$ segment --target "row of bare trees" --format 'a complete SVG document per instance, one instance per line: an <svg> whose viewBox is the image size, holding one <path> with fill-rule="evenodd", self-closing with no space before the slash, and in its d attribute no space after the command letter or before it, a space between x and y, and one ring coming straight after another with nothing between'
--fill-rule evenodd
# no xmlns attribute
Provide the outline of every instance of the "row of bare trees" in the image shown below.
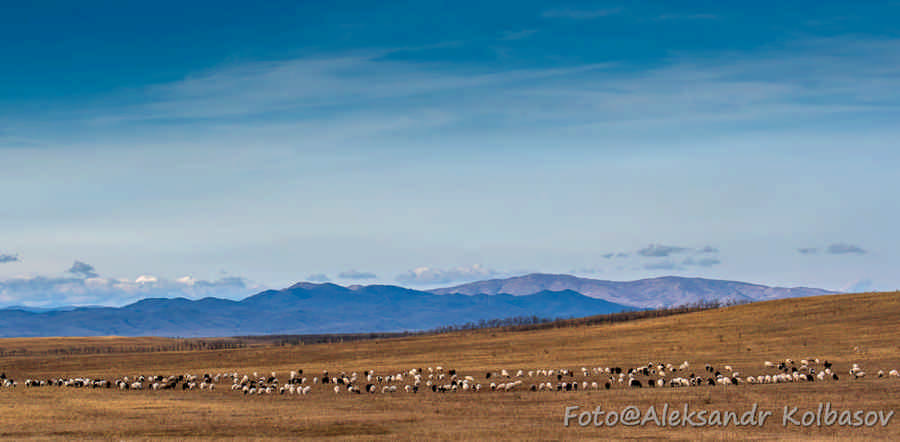
<svg viewBox="0 0 900 442"><path fill-rule="evenodd" d="M673 307L653 309L635 310L577 318L542 318L535 316L524 316L501 319L483 320L457 325L452 325L435 328L427 332L432 334L471 330L499 328L509 331L524 330L532 330L614 323L669 316L732 306L747 303L747 301L740 301L730 300L725 302L705 300Z"/></svg>

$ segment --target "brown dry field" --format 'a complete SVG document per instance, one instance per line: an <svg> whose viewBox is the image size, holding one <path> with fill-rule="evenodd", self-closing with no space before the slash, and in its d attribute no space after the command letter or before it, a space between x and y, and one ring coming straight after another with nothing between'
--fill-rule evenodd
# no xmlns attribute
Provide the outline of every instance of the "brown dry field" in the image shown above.
<svg viewBox="0 0 900 442"><path fill-rule="evenodd" d="M683 440L900 440L900 417L895 416L886 427L861 428L781 426L782 407L799 406L799 414L827 401L837 410L900 410L900 379L874 377L878 370L900 369L900 292L889 293L842 295L765 302L632 322L526 331L487 330L347 343L178 352L16 356L0 358L0 370L20 382L27 378L91 376L113 378L126 375L274 371L284 380L290 370L303 369L309 377L326 369L332 373L371 370L384 374L413 368L441 365L475 376L485 385L484 372L505 369L569 368L580 381L580 367L645 365L649 361L678 364L687 360L699 375L705 363L733 366L745 376L774 372L763 367L763 361L815 357L832 361L842 380L810 383L643 389L615 387L611 390L567 392L477 392L353 395L318 388L307 396L245 396L227 389L229 380L215 391L126 391L59 388L55 387L0 389L0 437L4 440L208 440L328 438L339 440L495 440L658 439ZM628 405L661 407L665 402L679 408L686 403L693 409L747 411L753 403L773 414L764 427L713 427L691 428L562 426L565 406L618 410ZM147 345L147 338L0 339L0 347L64 348L70 345ZM855 361L869 374L864 379L850 380L846 372Z"/></svg>

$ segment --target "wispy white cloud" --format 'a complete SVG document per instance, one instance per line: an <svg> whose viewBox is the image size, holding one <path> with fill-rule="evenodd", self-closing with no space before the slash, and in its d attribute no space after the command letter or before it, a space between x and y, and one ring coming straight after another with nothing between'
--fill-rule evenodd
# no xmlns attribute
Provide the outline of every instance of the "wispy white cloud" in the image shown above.
<svg viewBox="0 0 900 442"><path fill-rule="evenodd" d="M510 133L557 133L562 126L570 130L572 140L603 130L607 133L661 133L666 130L681 132L690 127L703 132L720 127L734 131L738 124L779 126L789 119L798 126L875 113L887 116L900 110L900 40L809 39L767 51L676 54L651 67L630 66L624 63L577 64L527 69L505 69L445 62L418 62L390 57L397 49L343 55L331 55L223 66L194 74L179 81L151 86L128 97L112 97L107 105L86 108L69 117L85 119L98 131L151 123L155 133L186 127L175 135L203 133L204 141L226 133L231 140L236 133L247 139L304 139L306 146L353 144L363 140L463 127L468 134L482 137L496 131L508 137Z"/></svg>
<svg viewBox="0 0 900 442"><path fill-rule="evenodd" d="M868 251L857 245L845 243L834 243L824 248L824 253L835 255L844 255L849 254L864 255L868 253ZM814 255L819 253L819 248L810 247L806 248L802 248L796 249L800 254L807 255Z"/></svg>
<svg viewBox="0 0 900 442"><path fill-rule="evenodd" d="M556 68L542 68L499 71L474 71L447 65L423 65L384 58L396 51L376 51L361 55L312 57L273 62L262 62L223 67L194 75L176 82L152 86L139 93L147 99L142 104L120 108L116 114L99 116L93 121L99 124L133 121L230 119L257 116L275 117L288 115L295 120L306 120L311 112L339 115L357 113L364 109L392 108L397 105L391 100L413 99L446 100L462 89L503 87L560 77L606 68L609 64L595 64Z"/></svg>
<svg viewBox="0 0 900 442"><path fill-rule="evenodd" d="M852 254L863 255L869 253L866 250L856 245L844 243L836 243L831 245L825 250L830 254Z"/></svg>
<svg viewBox="0 0 900 442"><path fill-rule="evenodd" d="M489 269L477 264L466 267L460 267L449 269L440 269L428 267L419 267L399 275L395 278L399 282L413 284L438 284L462 282L476 280L498 275L496 271Z"/></svg>
<svg viewBox="0 0 900 442"><path fill-rule="evenodd" d="M314 274L310 275L306 278L308 281L315 282L329 282L330 278L326 275L321 273L317 274Z"/></svg>
<svg viewBox="0 0 900 442"><path fill-rule="evenodd" d="M47 307L67 305L100 305L119 306L147 297L177 297L198 298L213 296L227 298L244 297L264 288L239 277L225 277L212 281L195 279L189 275L171 280L150 275L141 275L133 279L102 277L95 272L93 266L77 261L67 273L76 276L37 276L17 277L0 280L0 306L20 305L30 307Z"/></svg>
<svg viewBox="0 0 900 442"><path fill-rule="evenodd" d="M686 252L691 250L685 247L670 246L658 244L652 244L637 251L639 255L647 257L667 257L673 254L677 254Z"/></svg>
<svg viewBox="0 0 900 442"><path fill-rule="evenodd" d="M71 267L67 272L81 277L88 278L93 278L98 276L93 266L80 261L75 261Z"/></svg>

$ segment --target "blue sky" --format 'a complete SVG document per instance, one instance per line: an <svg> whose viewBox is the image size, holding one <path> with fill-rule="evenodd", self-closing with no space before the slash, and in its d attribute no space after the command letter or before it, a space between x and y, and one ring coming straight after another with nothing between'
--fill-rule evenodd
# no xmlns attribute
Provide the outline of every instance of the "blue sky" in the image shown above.
<svg viewBox="0 0 900 442"><path fill-rule="evenodd" d="M259 5L225 2L160 2L140 6L118 2L32 2L2 6L0 37L0 305L119 304L144 296L240 296L306 279L344 283L398 283L422 288L539 270L621 280L674 274L843 290L900 288L896 169L900 166L900 30L896 25L900 2L756 2L738 7L720 2L461 3L272 2Z"/></svg>

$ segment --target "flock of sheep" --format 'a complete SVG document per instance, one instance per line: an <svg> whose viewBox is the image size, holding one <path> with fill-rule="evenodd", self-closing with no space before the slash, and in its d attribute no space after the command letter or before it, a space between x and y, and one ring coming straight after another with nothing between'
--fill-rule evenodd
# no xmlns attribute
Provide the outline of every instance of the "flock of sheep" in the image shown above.
<svg viewBox="0 0 900 442"><path fill-rule="evenodd" d="M272 394L305 396L316 390L336 393L373 393L465 392L526 390L535 391L568 391L652 387L678 387L828 381L838 381L840 377L830 362L808 357L799 361L788 359L776 362L765 361L762 365L767 373L755 375L743 375L728 365L717 367L706 363L701 371L693 369L687 361L678 365L651 362L638 367L580 367L580 380L573 370L562 368L515 370L502 369L486 372L477 377L473 374L464 374L440 366L410 369L386 374L376 374L374 370L359 372L331 374L327 371L307 377L302 370L291 371L282 382L274 371L267 375L255 372L244 374L237 373L161 375L142 375L111 380L81 377L71 378L28 379L23 382L24 387L46 387L105 388L123 390L215 390L217 384L229 384L228 390L250 396ZM857 379L867 375L856 362L846 371L848 378ZM20 384L3 373L0 377L0 387L15 388ZM887 372L879 370L875 376L900 378L900 372L894 369Z"/></svg>

